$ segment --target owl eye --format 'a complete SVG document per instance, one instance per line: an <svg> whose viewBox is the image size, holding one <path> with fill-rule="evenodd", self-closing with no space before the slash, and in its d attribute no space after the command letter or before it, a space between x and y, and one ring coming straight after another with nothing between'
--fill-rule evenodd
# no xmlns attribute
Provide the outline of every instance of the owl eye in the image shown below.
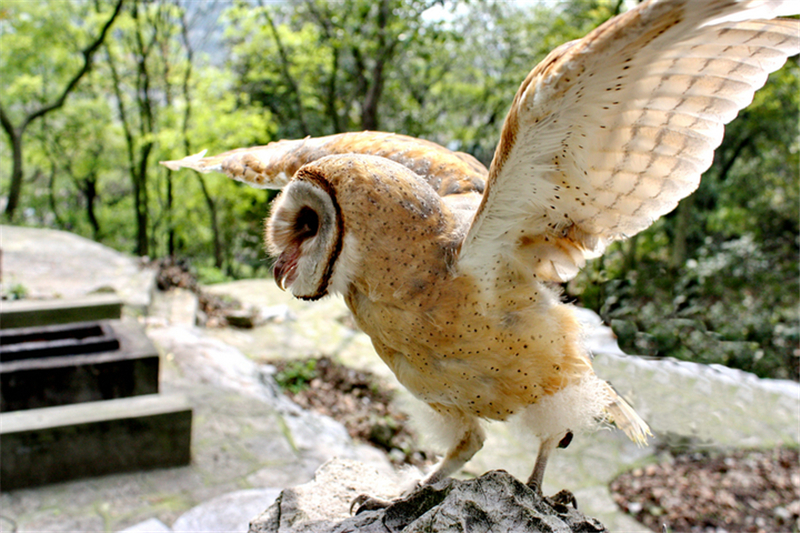
<svg viewBox="0 0 800 533"><path fill-rule="evenodd" d="M319 227L319 217L315 211L308 207L302 207L299 212L294 227L296 236L301 241L315 236L317 234Z"/></svg>

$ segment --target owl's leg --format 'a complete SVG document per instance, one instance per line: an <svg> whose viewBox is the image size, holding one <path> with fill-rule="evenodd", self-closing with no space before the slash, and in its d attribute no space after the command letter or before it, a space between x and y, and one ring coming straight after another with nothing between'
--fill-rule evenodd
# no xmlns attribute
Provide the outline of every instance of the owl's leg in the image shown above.
<svg viewBox="0 0 800 533"><path fill-rule="evenodd" d="M544 474L550 454L556 447L561 448L566 448L572 440L573 433L569 431L559 439L559 436L553 436L543 439L541 443L533 471L526 484L538 494L542 495L542 486Z"/></svg>
<svg viewBox="0 0 800 533"><path fill-rule="evenodd" d="M452 443L448 449L444 458L437 468L426 478L399 499L403 499L422 487L434 484L445 479L459 469L481 449L485 438L485 434L477 418L457 413L451 413L449 409L439 406L431 405L442 417L437 429L451 435ZM366 511L382 509L390 506L394 502L377 499L363 494L351 501L350 512L356 509L356 514Z"/></svg>
<svg viewBox="0 0 800 533"><path fill-rule="evenodd" d="M485 433L476 418L459 414L455 416L446 416L446 425L453 437L453 441L441 463L421 484L425 485L434 484L448 477L458 470L482 448L485 437Z"/></svg>

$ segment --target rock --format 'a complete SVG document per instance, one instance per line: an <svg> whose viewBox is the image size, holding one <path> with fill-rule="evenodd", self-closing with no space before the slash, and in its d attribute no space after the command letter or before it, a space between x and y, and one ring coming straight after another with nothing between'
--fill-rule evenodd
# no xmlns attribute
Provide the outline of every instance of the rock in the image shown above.
<svg viewBox="0 0 800 533"><path fill-rule="evenodd" d="M244 533L252 516L276 499L281 491L277 489L253 489L236 491L213 499L194 508L180 516L172 525L171 531L175 533L194 533L198 532L211 533L224 533L235 532Z"/></svg>
<svg viewBox="0 0 800 533"><path fill-rule="evenodd" d="M243 309L236 309L225 311L223 315L229 326L242 329L252 329L268 322L282 323L288 320L296 320L288 306L284 305L268 306L248 305Z"/></svg>
<svg viewBox="0 0 800 533"><path fill-rule="evenodd" d="M138 524L120 531L119 533L170 533L173 531L162 522L154 517Z"/></svg>
<svg viewBox="0 0 800 533"><path fill-rule="evenodd" d="M531 533L608 532L601 523L578 512L569 493L560 493L552 498L543 498L506 472L498 470L489 472L478 478L464 481L449 479L435 485L423 488L379 511L366 511L356 516L349 516L350 502L360 494L389 499L400 491L395 482L373 469L356 462L335 459L322 466L312 482L284 491L266 512L251 522L249 533L342 533L356 531L367 533L419 533L431 531L450 533L501 531L511 533Z"/></svg>
<svg viewBox="0 0 800 533"><path fill-rule="evenodd" d="M252 329L258 324L258 314L256 310L252 309L242 309L225 311L224 316L229 326L246 329Z"/></svg>
<svg viewBox="0 0 800 533"><path fill-rule="evenodd" d="M142 268L137 258L121 253L85 238L63 231L5 225L1 225L3 281L8 288L17 284L25 288L27 298L37 299L76 298L92 293L114 291L123 301L126 307L135 314L146 314L155 285L155 270Z"/></svg>
<svg viewBox="0 0 800 533"><path fill-rule="evenodd" d="M349 508L351 501L360 494L368 492L375 497L388 499L401 492L391 475L357 461L334 458L322 465L315 473L312 481L297 487L283 490L275 502L260 516L250 523L249 533L284 532L302 532L306 533L328 531L337 523L350 517Z"/></svg>

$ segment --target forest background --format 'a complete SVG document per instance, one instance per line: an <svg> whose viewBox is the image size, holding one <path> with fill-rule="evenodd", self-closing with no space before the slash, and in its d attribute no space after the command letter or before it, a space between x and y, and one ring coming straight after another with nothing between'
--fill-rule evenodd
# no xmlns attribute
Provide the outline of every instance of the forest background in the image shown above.
<svg viewBox="0 0 800 533"><path fill-rule="evenodd" d="M203 283L269 275L270 262L262 247L263 222L273 192L253 189L215 175L170 171L157 163L208 149L209 154L283 139L364 130L386 130L429 139L489 163L503 119L518 86L532 67L557 45L581 36L630 5L623 0L460 1L438 0L158 0L3 0L0 4L0 204L4 222L72 231L119 250L151 258L171 257L187 261ZM797 379L800 375L799 257L800 253L800 67L796 56L777 72L731 125L697 192L649 230L614 246L565 287L565 297L595 310L611 325L628 353L724 364L771 377ZM24 286L4 287L4 297L24 297Z"/></svg>

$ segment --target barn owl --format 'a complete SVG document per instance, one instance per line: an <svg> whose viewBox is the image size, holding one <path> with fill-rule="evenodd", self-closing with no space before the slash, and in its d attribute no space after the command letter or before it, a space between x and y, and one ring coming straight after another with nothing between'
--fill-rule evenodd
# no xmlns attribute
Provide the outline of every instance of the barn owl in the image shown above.
<svg viewBox="0 0 800 533"><path fill-rule="evenodd" d="M601 255L609 243L640 233L695 189L722 139L724 126L750 101L769 75L800 50L800 20L775 18L800 13L800 2L793 0L650 0L600 26L582 39L559 46L527 75L510 106L489 170L470 156L424 141L389 133L363 132L279 142L205 158L200 154L164 164L170 167L220 172L256 187L282 188L267 223L267 246L275 257L274 280L298 298L314 300L335 292L342 295L361 329L369 335L376 351L405 387L434 410L442 420L436 427L451 442L442 460L422 483L436 483L459 469L483 446L482 420L521 420L541 439L529 486L540 492L548 457L556 447L567 445L572 433L610 421L639 444L651 434L647 425L613 388L595 375L574 308L561 300L557 285L574 277L586 260Z"/></svg>

